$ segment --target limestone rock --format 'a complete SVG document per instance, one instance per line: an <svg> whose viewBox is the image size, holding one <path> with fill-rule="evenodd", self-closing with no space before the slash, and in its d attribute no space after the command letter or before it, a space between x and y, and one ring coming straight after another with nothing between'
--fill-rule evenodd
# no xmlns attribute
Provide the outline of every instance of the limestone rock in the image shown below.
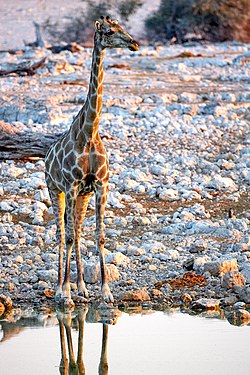
<svg viewBox="0 0 250 375"><path fill-rule="evenodd" d="M234 291L237 291L237 287L243 287L245 284L245 279L243 275L240 272L236 271L230 271L226 273L226 274L222 276L221 281L221 286L226 289L234 289Z"/></svg>
<svg viewBox="0 0 250 375"><path fill-rule="evenodd" d="M57 282L58 276L58 272L56 270L52 269L50 270L37 270L37 274L40 280L48 282L46 281L49 281L55 283Z"/></svg>
<svg viewBox="0 0 250 375"><path fill-rule="evenodd" d="M92 284L96 283L100 283L101 279L100 270L100 264L98 263L93 263L91 264L88 263L84 264L83 269L84 280L88 283ZM108 282L114 281L118 281L120 276L119 272L117 268L114 264L107 264L106 267L107 276Z"/></svg>
<svg viewBox="0 0 250 375"><path fill-rule="evenodd" d="M148 290L143 289L140 289L136 290L132 290L125 292L121 299L124 301L136 301L140 302L142 301L146 301L150 300L150 297L147 291Z"/></svg>
<svg viewBox="0 0 250 375"><path fill-rule="evenodd" d="M226 273L230 271L238 271L237 259L230 259L226 260L209 262L208 262L204 264L204 272L210 272L211 275L216 276L221 276Z"/></svg>
<svg viewBox="0 0 250 375"><path fill-rule="evenodd" d="M248 304L250 303L250 286L246 286L243 288L242 289L239 295L241 300Z"/></svg>
<svg viewBox="0 0 250 375"><path fill-rule="evenodd" d="M120 252L115 252L108 254L105 259L107 263L110 263L118 265L121 264L126 264L130 262L130 259L125 255Z"/></svg>
<svg viewBox="0 0 250 375"><path fill-rule="evenodd" d="M232 179L227 177L223 177L219 175L217 175L213 177L213 179L209 182L207 183L206 187L209 189L214 189L214 190L226 192L231 193L237 191L238 189L236 185Z"/></svg>
<svg viewBox="0 0 250 375"><path fill-rule="evenodd" d="M248 264L244 264L243 268L241 270L242 275L245 277L246 281L246 283L250 284L250 265Z"/></svg>

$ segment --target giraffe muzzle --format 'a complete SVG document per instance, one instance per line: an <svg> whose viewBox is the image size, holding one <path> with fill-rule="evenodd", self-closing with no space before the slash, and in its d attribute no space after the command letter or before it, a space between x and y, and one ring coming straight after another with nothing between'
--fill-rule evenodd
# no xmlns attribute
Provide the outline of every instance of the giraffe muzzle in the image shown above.
<svg viewBox="0 0 250 375"><path fill-rule="evenodd" d="M136 41L132 39L130 42L130 44L128 48L129 48L129 50L133 51L137 51L139 50L139 46L137 42Z"/></svg>

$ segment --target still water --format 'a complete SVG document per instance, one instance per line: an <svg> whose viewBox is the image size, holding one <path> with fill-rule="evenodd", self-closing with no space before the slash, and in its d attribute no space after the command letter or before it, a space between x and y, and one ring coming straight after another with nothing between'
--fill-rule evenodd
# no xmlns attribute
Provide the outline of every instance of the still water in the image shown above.
<svg viewBox="0 0 250 375"><path fill-rule="evenodd" d="M250 326L231 326L227 320L212 317L192 316L182 313L175 309L164 312L143 311L139 314L130 314L118 311L102 315L96 310L85 309L66 313L58 312L47 314L22 313L22 317L18 319L14 316L0 322L0 375L29 375L80 374L93 375L97 374L114 375L150 375L154 374L159 375L204 375L208 374L225 375L246 375L250 373Z"/></svg>

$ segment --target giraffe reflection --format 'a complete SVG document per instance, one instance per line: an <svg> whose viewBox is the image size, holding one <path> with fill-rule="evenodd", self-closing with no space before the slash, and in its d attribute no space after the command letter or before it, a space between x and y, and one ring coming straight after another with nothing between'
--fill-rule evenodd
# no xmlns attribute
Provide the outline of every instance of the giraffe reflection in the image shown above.
<svg viewBox="0 0 250 375"><path fill-rule="evenodd" d="M61 375L84 375L86 374L84 362L84 326L88 310L88 306L78 311L57 311L57 316L59 324L61 349L61 358L59 370ZM113 309L108 311L101 315L102 329L102 343L100 360L98 370L98 375L108 375L108 361L107 357L108 335L108 324L116 324L118 309ZM72 327L75 322L77 323L78 331L77 359L75 357L72 336ZM73 314L76 314L76 321L72 317ZM91 310L89 314L93 316L93 312ZM67 351L68 351L69 360L67 356ZM96 310L94 310L96 314Z"/></svg>

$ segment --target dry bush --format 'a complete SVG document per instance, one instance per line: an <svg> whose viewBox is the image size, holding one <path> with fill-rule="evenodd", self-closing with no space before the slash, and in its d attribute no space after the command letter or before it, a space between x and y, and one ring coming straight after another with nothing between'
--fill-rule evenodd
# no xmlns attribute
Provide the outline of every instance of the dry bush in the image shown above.
<svg viewBox="0 0 250 375"><path fill-rule="evenodd" d="M183 38L186 33L190 31L190 23L191 25L190 17L192 17L192 6L195 0L161 0L160 6L158 10L151 16L146 20L145 24L147 31L148 38L152 40L162 40L167 39L167 40L175 38L179 43L182 42Z"/></svg>
<svg viewBox="0 0 250 375"><path fill-rule="evenodd" d="M244 42L250 42L250 0L162 0L159 9L151 17L146 20L146 27L148 31L148 37L153 40L162 40L175 38L178 42L182 42L186 33L196 33L202 35L203 39L215 42L230 41L234 40Z"/></svg>
<svg viewBox="0 0 250 375"><path fill-rule="evenodd" d="M196 0L196 1L193 7L193 13L195 17L195 22L200 31L206 39L213 41L226 41L235 40L245 42L250 42L250 0Z"/></svg>
<svg viewBox="0 0 250 375"><path fill-rule="evenodd" d="M79 43L92 41L93 37L95 20L98 20L101 15L105 16L108 15L112 18L116 19L117 15L122 19L123 23L129 20L129 18L144 2L140 0L108 0L102 1L84 0L86 11L80 10L77 12L78 16L70 18L62 30L62 25L53 23L48 19L43 25L44 28L53 40L53 42L63 41L68 43L75 42Z"/></svg>

